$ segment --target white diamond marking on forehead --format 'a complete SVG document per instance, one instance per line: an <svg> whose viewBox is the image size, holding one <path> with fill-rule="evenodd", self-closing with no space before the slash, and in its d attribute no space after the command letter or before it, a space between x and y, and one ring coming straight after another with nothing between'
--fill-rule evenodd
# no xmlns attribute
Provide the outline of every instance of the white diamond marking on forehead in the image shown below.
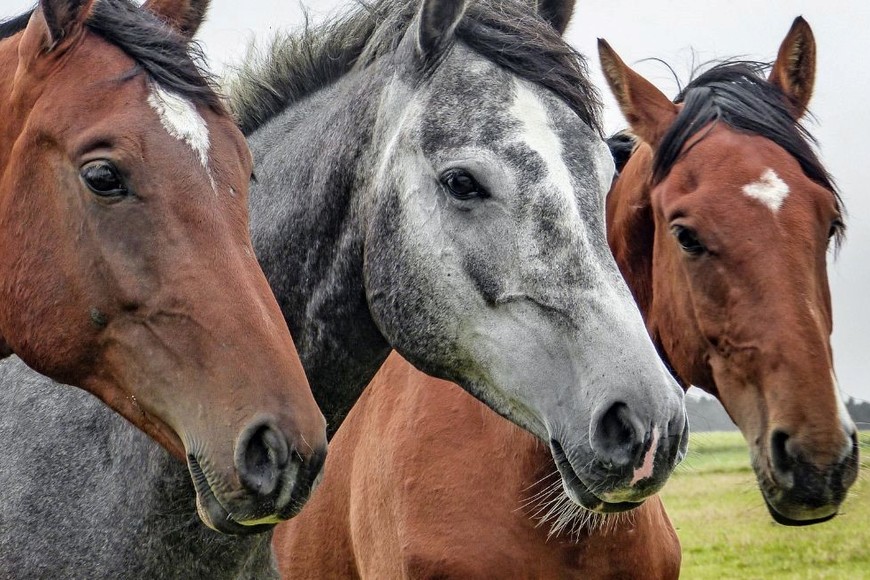
<svg viewBox="0 0 870 580"><path fill-rule="evenodd" d="M773 213L777 213L790 191L788 186L776 173L773 169L767 168L763 173L759 180L744 186L742 190L744 194L761 202L767 206Z"/></svg>
<svg viewBox="0 0 870 580"><path fill-rule="evenodd" d="M208 158L210 143L208 128L204 120L190 101L153 83L152 89L147 102L156 112L163 126L169 134L190 146L197 155L202 165L209 173L210 180L211 176L208 165Z"/></svg>
<svg viewBox="0 0 870 580"><path fill-rule="evenodd" d="M561 141L550 125L544 103L538 98L536 94L522 83L518 81L515 85L515 99L511 108L511 114L521 122L521 132L520 139L541 156L547 168L549 177L553 184L564 194L573 197L573 189L571 175L563 159L563 149Z"/></svg>

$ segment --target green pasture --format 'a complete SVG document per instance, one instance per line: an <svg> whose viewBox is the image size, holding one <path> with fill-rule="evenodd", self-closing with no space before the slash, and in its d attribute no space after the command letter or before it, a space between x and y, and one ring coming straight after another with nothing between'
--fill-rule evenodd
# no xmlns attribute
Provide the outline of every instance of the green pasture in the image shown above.
<svg viewBox="0 0 870 580"><path fill-rule="evenodd" d="M698 433L692 435L689 456L666 486L662 496L681 541L683 552L682 578L690 580L699 579L850 579L870 578L870 430L861 433L862 471L838 517L827 523L801 528L790 528L775 524L769 516L755 484L746 446L739 433Z"/></svg>

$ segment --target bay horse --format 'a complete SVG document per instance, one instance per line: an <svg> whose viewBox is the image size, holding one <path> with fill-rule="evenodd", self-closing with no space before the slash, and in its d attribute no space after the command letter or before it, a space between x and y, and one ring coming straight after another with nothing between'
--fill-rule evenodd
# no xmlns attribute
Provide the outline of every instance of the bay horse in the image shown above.
<svg viewBox="0 0 870 580"><path fill-rule="evenodd" d="M200 22L199 1L151 0L143 10L128 0L41 0L35 9L0 25L0 294L0 355L16 354L37 371L93 393L187 464L197 491L197 508L204 522L215 529L236 534L258 532L294 514L305 501L322 466L326 443L324 419L313 399L286 324L253 253L248 229L246 201L252 159L243 138L188 48L188 35Z"/></svg>
<svg viewBox="0 0 870 580"><path fill-rule="evenodd" d="M773 520L786 525L806 525L833 519L859 469L857 430L842 401L833 368L831 344L832 310L826 270L828 248L840 242L844 232L844 208L832 181L813 150L813 140L799 121L806 111L814 87L816 43L809 25L800 17L795 20L766 79L752 63L726 63L711 68L690 82L673 103L623 62L604 40L600 42L601 68L638 142L607 199L608 242L645 318L651 337L684 386L695 385L718 398L747 440L758 484Z"/></svg>
<svg viewBox="0 0 870 580"><path fill-rule="evenodd" d="M300 517L277 528L273 545L284 578L627 578L678 578L682 554L675 531L657 496L632 512L632 518L599 521L571 508L548 476L556 469L546 450L535 440L501 420L459 390L421 373L395 354L385 364L332 441L323 488ZM814 261L805 256L804 262L822 269L812 273L823 281L827 235L840 236L840 202L828 180L827 188L810 180L786 150L771 156L769 140L737 134L732 128L720 127L733 135L720 137L714 150L730 162L721 166L710 151L710 158L676 157L669 174L686 179L684 162L692 168L692 196L703 192L708 203L722 200L702 213L705 230L723 235L732 210L756 202L738 187L747 176L728 172L741 170L727 147L741 145L738 158L771 164L800 197L789 202L806 213L803 222L789 216L792 235L805 235L800 250L816 252ZM665 243L668 251L688 253L676 231L652 240L657 223L614 219L650 207L650 201L637 198L653 179L649 155L645 165L637 165L636 150L608 195L608 237L631 287L648 277L672 293L704 290L703 278L681 278L657 261L637 261ZM773 68L774 78L807 79L807 72L790 68L812 66L812 31L800 18L784 40ZM821 464L834 472L828 481L847 486L854 478L846 445L832 435L851 435L846 416L829 404L827 422L845 477L837 480L837 465ZM647 94L654 90L638 76L622 72L628 80L611 82L636 106L657 104L665 111L673 108ZM742 65L718 65L688 85L685 95L700 99L693 91L737 66L741 79L751 72ZM763 317L768 304L745 300L735 303L727 314L737 320ZM602 42L602 62L606 71L623 70L613 51ZM763 102L777 110L790 102L779 87ZM801 489L806 502L825 501L826 493L845 494L845 489L818 488L818 499ZM754 374L754 369L738 358L731 372ZM797 119L777 117L763 108L764 118L794 126ZM766 240L765 251L783 257L782 244ZM770 408L777 415L788 409L789 400L773 401ZM727 280L752 278L753 269L745 266L745 274L732 273ZM758 260L760 251L743 249L743 261ZM696 317L704 320L708 303L695 304ZM788 290L786 280L755 281ZM704 140L714 136L702 124L694 128ZM767 87L767 81L752 72L749 81ZM612 141L616 150L627 142L623 134ZM763 211L756 221L774 227ZM661 348L673 363L670 341ZM627 119L645 119L640 112L626 113ZM827 383L824 393L835 402L835 393ZM717 236L719 251L725 251L725 240ZM703 177L706 170L718 169L718 175ZM827 327L830 333L830 307L827 303ZM688 318L676 323L691 328ZM824 176L816 161L814 174ZM756 167L748 173L763 175Z"/></svg>
<svg viewBox="0 0 870 580"><path fill-rule="evenodd" d="M596 95L588 80L584 61L523 2L474 2L462 13L454 1L377 2L325 27L279 40L261 63L254 62L228 92L256 160L250 210L253 244L292 332L311 386L335 428L394 347L429 372L441 372L518 422L528 425L561 460L572 502L602 510L627 508L657 489L686 448L682 392L660 364L605 243L602 202L614 168L598 129ZM144 561L164 576L206 554L197 571L233 557L247 560L236 565L265 574L271 563L258 542L231 552L204 529L178 533L178 518L156 510L148 515L151 535L136 528L139 507L86 484L65 495L63 508L30 485L3 491L21 504L38 505L49 521L84 520L72 538L41 534L25 522L0 527L0 545L16 545L33 576L64 569L95 577ZM192 489L173 487L180 466L146 440L102 440L98 449L87 424L58 444L79 467L77 482L93 481L105 467L91 463L140 456L149 468L129 469L124 474L181 511L193 508ZM53 417L50 408L10 417L6 433L27 433L30 445L44 443L49 434L33 427L39 416ZM103 410L89 405L89 417L98 430L112 421ZM47 478L56 467L19 461L35 477ZM190 542L190 555L161 539L164 534ZM112 546L95 556L83 535ZM606 460L589 455L589 431L595 431L595 448ZM659 445L640 432L656 423ZM217 578L229 574L230 563L209 569ZM55 389L54 406L74 395ZM3 384L26 379L23 373L9 372ZM112 519L99 518L111 506ZM544 2L542 11L562 4Z"/></svg>
<svg viewBox="0 0 870 580"><path fill-rule="evenodd" d="M600 516L574 506L561 488L552 457L540 441L490 411L452 383L426 376L394 352L382 367L331 441L323 483L300 516L275 528L273 545L281 578L441 578L464 579L517 578L613 578L678 579L682 555L679 540L658 495L628 513Z"/></svg>

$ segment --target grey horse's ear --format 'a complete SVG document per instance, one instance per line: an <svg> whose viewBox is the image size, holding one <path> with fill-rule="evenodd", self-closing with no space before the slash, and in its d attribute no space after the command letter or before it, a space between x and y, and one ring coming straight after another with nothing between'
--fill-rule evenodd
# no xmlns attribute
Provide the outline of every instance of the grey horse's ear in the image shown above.
<svg viewBox="0 0 870 580"><path fill-rule="evenodd" d="M163 20L183 36L189 39L193 38L204 20L211 0L148 0L141 6L156 15Z"/></svg>
<svg viewBox="0 0 870 580"><path fill-rule="evenodd" d="M574 11L575 5L575 0L537 0L537 10L540 16L545 20L562 36L567 28Z"/></svg>
<svg viewBox="0 0 870 580"><path fill-rule="evenodd" d="M423 0L418 16L418 24L415 47L420 57L427 61L437 58L445 47L449 46L452 41L454 32L464 14L466 6L465 0Z"/></svg>

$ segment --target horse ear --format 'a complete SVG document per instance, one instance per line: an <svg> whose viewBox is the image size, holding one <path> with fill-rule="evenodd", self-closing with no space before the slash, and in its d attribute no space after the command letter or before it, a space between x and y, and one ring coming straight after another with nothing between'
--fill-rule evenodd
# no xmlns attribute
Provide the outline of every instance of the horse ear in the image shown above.
<svg viewBox="0 0 870 580"><path fill-rule="evenodd" d="M664 94L648 81L627 66L605 40L599 38L598 45L601 66L606 80L634 134L643 141L655 148L678 114L678 109Z"/></svg>
<svg viewBox="0 0 870 580"><path fill-rule="evenodd" d="M561 35L566 31L575 7L575 0L537 0L537 9L540 16L545 20Z"/></svg>
<svg viewBox="0 0 870 580"><path fill-rule="evenodd" d="M423 0L418 16L418 24L416 42L416 50L421 57L427 61L437 57L445 46L450 45L455 29L463 17L466 5L465 0Z"/></svg>
<svg viewBox="0 0 870 580"><path fill-rule="evenodd" d="M211 0L148 0L141 6L156 15L186 38L192 39L203 22Z"/></svg>
<svg viewBox="0 0 870 580"><path fill-rule="evenodd" d="M770 74L769 81L780 89L787 96L796 118L800 118L806 112L814 87L816 63L816 45L813 33L808 23L800 15L794 21L788 33L780 46L777 57Z"/></svg>
<svg viewBox="0 0 870 580"><path fill-rule="evenodd" d="M38 7L28 25L29 30L40 29L39 33L42 37L43 49L52 50L66 39L75 37L78 31L82 30L93 6L97 0L40 0Z"/></svg>

